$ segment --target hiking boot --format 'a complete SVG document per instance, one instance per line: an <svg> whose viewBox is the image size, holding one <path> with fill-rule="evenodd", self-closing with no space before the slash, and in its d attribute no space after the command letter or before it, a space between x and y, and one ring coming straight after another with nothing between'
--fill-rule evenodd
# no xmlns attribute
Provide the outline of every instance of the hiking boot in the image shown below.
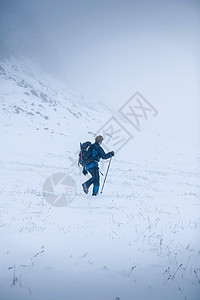
<svg viewBox="0 0 200 300"><path fill-rule="evenodd" d="M86 194L88 194L88 190L89 190L87 186L86 187L86 183L84 183L82 184L83 190Z"/></svg>
<svg viewBox="0 0 200 300"><path fill-rule="evenodd" d="M98 185L94 185L93 190L92 196L97 196L99 188L99 186Z"/></svg>

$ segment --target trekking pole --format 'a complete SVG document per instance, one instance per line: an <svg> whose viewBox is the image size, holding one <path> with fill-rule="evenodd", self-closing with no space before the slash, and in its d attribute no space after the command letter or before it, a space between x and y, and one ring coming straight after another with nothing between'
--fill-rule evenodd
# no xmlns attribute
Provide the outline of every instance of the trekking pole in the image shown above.
<svg viewBox="0 0 200 300"><path fill-rule="evenodd" d="M110 166L112 157L111 156L108 166L104 180L102 188L100 193L102 194L105 183L107 176Z"/></svg>

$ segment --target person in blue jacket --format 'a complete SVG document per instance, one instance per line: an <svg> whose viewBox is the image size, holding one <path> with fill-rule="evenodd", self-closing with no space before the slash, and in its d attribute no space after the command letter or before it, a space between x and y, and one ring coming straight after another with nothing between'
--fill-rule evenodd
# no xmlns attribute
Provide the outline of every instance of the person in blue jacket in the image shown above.
<svg viewBox="0 0 200 300"><path fill-rule="evenodd" d="M90 163L85 165L83 172L84 175L86 175L88 170L88 172L93 176L91 178L82 184L83 190L86 194L88 194L89 188L93 183L93 191L92 196L96 196L98 193L100 182L99 170L98 163L102 157L102 159L107 159L113 156L114 156L114 151L112 151L107 153L106 154L101 146L103 139L104 138L100 135L95 138L95 143L91 145L92 149L92 157Z"/></svg>

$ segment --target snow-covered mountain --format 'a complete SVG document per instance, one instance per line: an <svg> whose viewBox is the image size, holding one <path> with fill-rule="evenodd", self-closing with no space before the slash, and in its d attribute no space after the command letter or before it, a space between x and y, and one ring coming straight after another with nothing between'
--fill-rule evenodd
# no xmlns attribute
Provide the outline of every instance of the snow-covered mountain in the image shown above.
<svg viewBox="0 0 200 300"><path fill-rule="evenodd" d="M192 162L190 156L186 157L184 151L172 152L173 146L149 126L137 139L137 143L132 140L113 158L103 194L95 198L83 193L81 184L85 179L76 163L78 142L93 138L91 131L95 133L115 113L105 106L67 89L26 60L13 60L0 61L0 116L1 120L0 135L1 142L0 177L0 255L1 259L0 270L0 300L25 299L39 300L44 298L66 300L130 300L134 299L149 300L166 299L187 300L198 300L200 293L200 224L199 211L200 197L199 172L198 168L199 158ZM66 173L76 182L75 200L65 207L54 207L45 200L43 190L46 179L54 180L52 174ZM101 171L105 174L108 161L104 164L100 164ZM127 126L126 121L121 118L120 122ZM105 178L101 174L101 183Z"/></svg>
<svg viewBox="0 0 200 300"><path fill-rule="evenodd" d="M18 59L13 58L9 60L0 60L0 115L1 121L0 134L3 141L1 148L2 155L9 156L11 160L14 152L25 159L26 155L32 153L32 159L37 156L36 161L41 157L45 158L47 153L56 155L59 154L65 156L67 153L73 155L76 153L79 142L89 139L93 140L94 136L90 133L95 133L113 116L117 118L126 129L132 134L133 138L129 141L128 146L123 148L120 152L119 159L129 161L133 161L133 157L142 165L145 157L146 163L155 165L157 160L157 167L168 167L169 163L174 167L174 162L178 163L179 167L186 164L191 165L191 159L194 166L198 157L196 153L187 152L187 145L178 145L162 136L159 130L159 124L149 121L144 131L139 134L135 134L133 127L117 112L112 110L103 104L88 98L77 92L73 92L58 82L48 74L44 73L39 67L28 60L24 58Z"/></svg>
<svg viewBox="0 0 200 300"><path fill-rule="evenodd" d="M29 151L44 153L45 151L58 153L63 152L63 149L67 150L68 139L70 139L70 149L73 144L72 136L76 135L77 139L81 141L88 137L88 133L92 128L94 132L99 128L102 121L110 116L110 110L103 105L85 97L79 93L75 93L64 87L53 79L50 75L45 74L31 62L24 59L18 60L13 58L10 60L0 61L0 84L1 88L0 97L0 115L2 124L1 129L1 134L4 138L3 148L8 152L13 149L17 152L26 154L31 152Z"/></svg>

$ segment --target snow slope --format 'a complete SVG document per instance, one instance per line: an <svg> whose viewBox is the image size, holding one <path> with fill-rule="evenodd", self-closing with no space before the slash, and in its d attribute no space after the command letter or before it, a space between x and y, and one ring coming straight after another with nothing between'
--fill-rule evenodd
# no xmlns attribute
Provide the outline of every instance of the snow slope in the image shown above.
<svg viewBox="0 0 200 300"><path fill-rule="evenodd" d="M47 149L51 153L60 153L64 147L68 151L70 148L65 141L70 139L71 146L74 143L72 137L75 135L79 140L83 139L90 128L98 127L102 118L107 118L110 114L109 109L79 94L71 91L62 86L48 75L42 73L41 70L30 62L23 59L19 61L13 58L10 62L1 60L0 67L0 80L1 92L0 96L1 112L1 119L3 122L3 127L1 127L1 133L5 140L2 146L7 155L15 146L15 152L24 154L32 152L32 154L44 154ZM76 125L81 123L81 127Z"/></svg>
<svg viewBox="0 0 200 300"><path fill-rule="evenodd" d="M92 127L94 132L110 117L111 111L104 106L86 98L63 87L27 61L0 61L1 110L0 114L2 125L0 129L1 141L0 178L0 238L1 242L0 253L0 300L21 299L67 299L108 300L157 299L196 300L200 299L200 186L199 157L190 165L183 153L169 156L166 150L161 153L152 147L150 151L151 161L145 158L145 147L141 148L140 140L145 137L145 133L139 137L136 147L125 148L113 159L103 195L93 198L82 193L81 184L85 179L80 170L73 162L79 142L93 137L89 133ZM65 207L53 207L44 199L42 190L45 179L52 174L62 172L71 176L76 181L77 191L74 201ZM108 162L99 166L104 173ZM149 139L156 139L155 135L151 135ZM130 162L133 152L135 157Z"/></svg>

